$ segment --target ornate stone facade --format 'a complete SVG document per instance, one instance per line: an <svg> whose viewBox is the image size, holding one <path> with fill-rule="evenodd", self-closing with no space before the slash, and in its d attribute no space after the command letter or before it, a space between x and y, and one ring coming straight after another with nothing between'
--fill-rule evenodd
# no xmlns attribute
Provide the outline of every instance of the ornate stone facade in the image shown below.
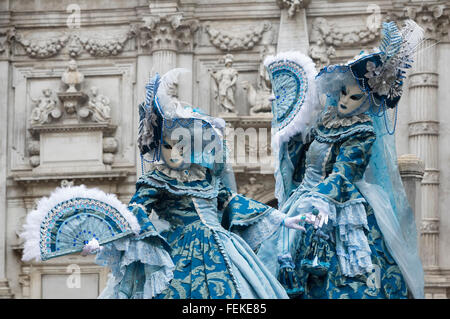
<svg viewBox="0 0 450 319"><path fill-rule="evenodd" d="M319 66L346 61L365 49L374 47L379 39L380 21L413 18L426 29L426 36L399 107L399 121L396 135L400 170L415 214L426 277L426 298L450 298L450 218L446 212L450 204L450 113L446 110L450 97L446 83L450 83L449 1L421 1L403 0L379 1L283 0L258 0L249 2L217 0L209 1L161 0L116 0L107 9L94 1L81 0L70 10L60 1L48 0L33 4L25 0L7 0L0 3L0 206L0 298L50 298L58 291L66 297L95 297L104 286L108 272L92 263L92 258L68 256L41 263L24 263L20 261L22 245L18 236L27 213L33 209L36 200L60 186L83 184L117 194L120 200L127 203L135 189L135 182L140 173L140 162L136 142L138 116L137 105L144 97L144 87L150 75L177 67L189 68L193 73L181 75L178 87L178 98L215 115L223 115L231 132L241 132L230 144L239 145L239 137L246 143L243 148L233 150L234 166L239 192L275 206L273 171L270 159L270 105L266 101L270 93L270 84L262 64L264 57L277 51L293 49L308 53ZM229 69L223 59L228 55ZM220 98L221 84L225 94Z"/></svg>

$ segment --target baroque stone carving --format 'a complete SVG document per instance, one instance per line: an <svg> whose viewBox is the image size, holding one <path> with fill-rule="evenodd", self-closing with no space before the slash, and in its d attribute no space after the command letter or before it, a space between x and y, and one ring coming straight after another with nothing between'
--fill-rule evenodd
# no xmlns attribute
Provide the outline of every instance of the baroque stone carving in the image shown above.
<svg viewBox="0 0 450 319"><path fill-rule="evenodd" d="M271 103L270 99L271 93L271 85L270 80L268 74L264 65L264 60L267 56L276 54L275 47L271 46L265 46L260 55L261 61L258 71L257 84L256 90L252 84L247 81L242 81L243 88L247 93L247 100L250 106L250 115L261 114L271 114Z"/></svg>
<svg viewBox="0 0 450 319"><path fill-rule="evenodd" d="M232 67L233 61L234 58L232 54L226 54L223 58L223 62L225 67L219 70L215 71L209 71L214 80L216 85L215 88L215 98L220 107L224 112L229 113L237 114L235 108L235 95L236 83L238 75L238 71Z"/></svg>
<svg viewBox="0 0 450 319"><path fill-rule="evenodd" d="M257 195L265 190L265 188L264 184L260 183L258 183L256 177L251 177L249 178L249 182L243 186L239 187L238 192L250 198L254 198L256 194Z"/></svg>
<svg viewBox="0 0 450 319"><path fill-rule="evenodd" d="M420 230L422 234L438 234L439 232L439 220L429 219L423 219L420 225Z"/></svg>
<svg viewBox="0 0 450 319"><path fill-rule="evenodd" d="M53 119L57 119L61 117L62 113L60 108L57 103L57 100L54 98L52 90L47 88L42 90L43 95L40 97L32 100L34 106L31 113L30 120L31 124L39 124L50 123Z"/></svg>
<svg viewBox="0 0 450 319"><path fill-rule="evenodd" d="M125 46L126 42L130 39L135 37L137 32L135 26L131 26L128 32L123 36L119 39L97 39L81 37L79 40L83 48L91 55L97 57L115 56L122 52Z"/></svg>
<svg viewBox="0 0 450 319"><path fill-rule="evenodd" d="M414 20L425 29L425 38L438 40L442 37L448 35L449 27L449 10L448 1L434 1L430 3L407 4L409 5L403 7L399 10L390 12L394 15L394 17L402 19L409 18Z"/></svg>
<svg viewBox="0 0 450 319"><path fill-rule="evenodd" d="M140 41L140 45L143 47L149 47L152 51L161 50L185 50L189 51L193 50L194 44L193 34L198 30L199 24L197 19L185 19L182 12L172 14L168 14L150 15L143 18L144 24L140 29L139 35Z"/></svg>
<svg viewBox="0 0 450 319"><path fill-rule="evenodd" d="M109 98L104 95L98 93L98 87L91 87L91 97L89 98L88 105L83 107L79 109L78 114L80 117L85 118L92 116L92 121L100 123L105 123L110 122L111 118L110 112L111 112L110 102Z"/></svg>
<svg viewBox="0 0 450 319"><path fill-rule="evenodd" d="M68 85L68 90L67 88L66 92L77 92L76 86L81 84L84 80L84 75L80 72L78 70L77 62L74 59L70 60L68 64L68 68L66 70L63 74L61 79L64 84Z"/></svg>
<svg viewBox="0 0 450 319"><path fill-rule="evenodd" d="M282 9L288 9L288 17L293 18L300 9L305 8L310 4L311 0L277 0L277 3L281 10Z"/></svg>
<svg viewBox="0 0 450 319"><path fill-rule="evenodd" d="M112 137L105 137L107 138L103 138L103 163L107 165L111 165L113 163L114 159L114 153L116 153L118 149L118 143L116 139Z"/></svg>
<svg viewBox="0 0 450 319"><path fill-rule="evenodd" d="M58 96L63 103L65 111L69 114L74 114L77 110L81 103L85 101L87 97L86 94L77 90L77 86L80 86L84 79L84 75L80 72L78 70L77 62L73 59L68 62L68 67L62 76L61 81L68 86L67 91L58 93Z"/></svg>
<svg viewBox="0 0 450 319"><path fill-rule="evenodd" d="M261 41L263 35L266 31L270 30L271 26L270 22L266 21L258 26L254 27L250 27L248 31L238 34L234 32L219 30L216 29L207 24L205 27L205 29L209 37L210 42L217 48L224 51L246 50L251 49Z"/></svg>
<svg viewBox="0 0 450 319"><path fill-rule="evenodd" d="M365 28L349 30L350 31L340 31L340 29L329 23L325 18L320 17L313 20L311 35L311 44L309 52L310 56L316 63L319 68L330 63L330 58L334 57L336 52L335 48L340 47L350 47L356 44L363 45L373 42L379 37L380 28L374 28L366 26Z"/></svg>
<svg viewBox="0 0 450 319"><path fill-rule="evenodd" d="M32 58L47 58L55 56L65 47L69 39L69 35L65 34L61 36L49 39L41 40L30 40L24 39L22 35L14 31L12 38L14 42L20 44L23 48L28 56Z"/></svg>

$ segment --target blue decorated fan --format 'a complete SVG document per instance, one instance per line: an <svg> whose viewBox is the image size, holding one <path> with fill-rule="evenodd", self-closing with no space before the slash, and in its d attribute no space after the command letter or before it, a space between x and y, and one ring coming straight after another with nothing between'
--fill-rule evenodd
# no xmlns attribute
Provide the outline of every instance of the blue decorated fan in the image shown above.
<svg viewBox="0 0 450 319"><path fill-rule="evenodd" d="M279 145L298 133L306 133L306 131L311 125L317 113L316 111L320 105L317 98L315 86L315 81L316 71L314 62L307 56L299 52L292 51L280 53L275 56L270 56L265 59L264 63L270 77L275 98L272 103L272 111L273 115L272 126L275 131L272 137L272 148L276 153Z"/></svg>
<svg viewBox="0 0 450 319"><path fill-rule="evenodd" d="M28 214L24 227L25 231L20 236L25 240L22 260L27 261L34 259L38 261L82 251L86 247L94 242L101 245L134 233L138 233L140 229L137 219L113 194L107 194L98 189L89 189L83 186L57 188L50 196L42 198L38 203L37 208Z"/></svg>

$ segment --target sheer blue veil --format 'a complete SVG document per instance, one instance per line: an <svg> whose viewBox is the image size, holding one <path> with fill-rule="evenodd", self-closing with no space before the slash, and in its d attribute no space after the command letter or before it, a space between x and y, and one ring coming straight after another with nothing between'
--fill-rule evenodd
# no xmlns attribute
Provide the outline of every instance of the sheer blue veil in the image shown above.
<svg viewBox="0 0 450 319"><path fill-rule="evenodd" d="M355 184L373 209L377 222L384 237L385 242L389 250L396 261L414 298L424 298L424 277L422 265L418 252L416 223L415 225L414 214L409 204L398 169L394 135L388 134L385 124L384 116L379 116L371 114L376 135L376 140L373 145L371 158L363 179Z"/></svg>

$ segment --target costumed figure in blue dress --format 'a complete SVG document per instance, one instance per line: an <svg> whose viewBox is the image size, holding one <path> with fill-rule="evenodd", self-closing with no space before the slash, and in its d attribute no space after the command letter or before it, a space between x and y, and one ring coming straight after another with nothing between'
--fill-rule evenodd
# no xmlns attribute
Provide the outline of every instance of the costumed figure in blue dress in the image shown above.
<svg viewBox="0 0 450 319"><path fill-rule="evenodd" d="M176 98L176 86L178 75L184 69L174 69L162 76L156 75L146 86L146 101L139 106L140 117L138 143L142 161L142 175L136 183L136 191L127 208L112 195L107 195L98 190L89 190L82 186L59 189L48 198L42 199L37 209L29 214L23 236L26 240L23 260L35 259L42 260L80 251L84 254L97 253L96 262L111 269L110 277L100 298L202 298L288 298L284 288L262 263L252 250L283 225L300 230L305 229L298 223L302 217L297 216L288 218L274 208L236 194L232 170L226 161L226 148L223 138L225 123L222 119L210 117L199 110L183 104Z"/></svg>
<svg viewBox="0 0 450 319"><path fill-rule="evenodd" d="M423 35L423 29L409 19L401 30L393 22L383 23L381 45L372 53L362 53L347 64L326 66L317 75L312 60L298 52L286 52L267 58L265 64L271 78L274 95L272 148L275 155L276 196L279 203L279 210L288 216L307 215L306 233L289 229L278 229L259 249L258 256L285 287L291 298L329 298L407 298L409 294L416 298L423 298L423 269L418 255L416 227L398 171L393 130L387 109L392 109L395 114L402 91L405 70L411 66L413 55Z"/></svg>

